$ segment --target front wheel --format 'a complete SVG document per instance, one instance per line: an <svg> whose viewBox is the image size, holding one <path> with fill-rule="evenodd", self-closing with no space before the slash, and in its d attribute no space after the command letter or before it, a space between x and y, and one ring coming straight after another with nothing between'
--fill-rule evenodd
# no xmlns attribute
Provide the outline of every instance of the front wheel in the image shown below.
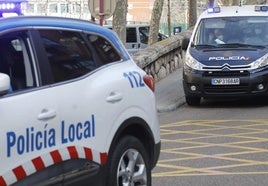
<svg viewBox="0 0 268 186"><path fill-rule="evenodd" d="M201 98L199 97L185 96L186 102L188 105L192 106L196 106L200 105L200 102Z"/></svg>
<svg viewBox="0 0 268 186"><path fill-rule="evenodd" d="M151 171L149 167L149 160L148 155L142 143L136 138L132 136L124 136L113 148L112 153L108 160L108 179L106 185L109 186L151 186Z"/></svg>

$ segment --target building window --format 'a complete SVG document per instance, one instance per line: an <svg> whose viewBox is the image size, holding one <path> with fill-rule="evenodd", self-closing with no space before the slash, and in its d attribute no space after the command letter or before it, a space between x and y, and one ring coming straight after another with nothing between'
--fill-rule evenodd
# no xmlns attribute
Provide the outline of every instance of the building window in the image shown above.
<svg viewBox="0 0 268 186"><path fill-rule="evenodd" d="M81 11L81 5L79 4L75 4L74 7L74 12L76 13L80 13Z"/></svg>
<svg viewBox="0 0 268 186"><path fill-rule="evenodd" d="M44 4L37 4L37 14L45 14L46 12L45 13L46 9L46 5Z"/></svg>
<svg viewBox="0 0 268 186"><path fill-rule="evenodd" d="M62 14L70 12L68 10L68 5L66 4L60 4L60 13Z"/></svg>
<svg viewBox="0 0 268 186"><path fill-rule="evenodd" d="M50 4L49 7L49 12L52 13L57 13L58 12L57 9L57 4Z"/></svg>
<svg viewBox="0 0 268 186"><path fill-rule="evenodd" d="M27 6L27 12L32 13L34 13L34 4L29 3Z"/></svg>

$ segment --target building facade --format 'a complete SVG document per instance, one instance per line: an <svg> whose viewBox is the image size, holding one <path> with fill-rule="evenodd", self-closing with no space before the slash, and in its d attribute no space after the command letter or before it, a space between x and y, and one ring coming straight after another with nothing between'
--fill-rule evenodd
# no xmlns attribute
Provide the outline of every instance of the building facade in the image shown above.
<svg viewBox="0 0 268 186"><path fill-rule="evenodd" d="M36 0L28 0L28 3L24 4L23 11L25 15L43 15L56 16L76 18L87 20L92 20L91 14L89 10L88 3L89 0L42 0L44 1ZM160 23L160 28L163 33L167 34L168 11L170 11L170 22L172 23L171 27L176 27L180 26L183 29L187 28L188 18L188 0L165 0L163 9L162 16ZM154 4L154 0L128 0L128 6L127 23L149 23L151 18L151 14ZM207 0L198 0L198 5L197 9L199 13L203 11ZM104 23L108 24L111 23L112 18L110 18ZM170 10L167 9L167 3L170 2Z"/></svg>
<svg viewBox="0 0 268 186"><path fill-rule="evenodd" d="M91 19L91 15L89 11L88 4L88 0L42 0L44 1L36 0L28 0L28 2L24 7L24 14L27 15L44 15L55 16L68 17L89 20Z"/></svg>

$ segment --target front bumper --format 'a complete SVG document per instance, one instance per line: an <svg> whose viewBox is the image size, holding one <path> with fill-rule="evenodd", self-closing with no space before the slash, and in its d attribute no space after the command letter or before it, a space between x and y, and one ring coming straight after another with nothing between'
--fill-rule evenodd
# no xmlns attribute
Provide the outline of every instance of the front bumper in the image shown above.
<svg viewBox="0 0 268 186"><path fill-rule="evenodd" d="M183 76L183 85L184 91L186 96L201 97L207 98L214 97L232 97L268 95L268 68L265 68L261 70L249 71L194 71L190 69L184 69ZM240 82L238 85L212 85L212 78L239 78Z"/></svg>

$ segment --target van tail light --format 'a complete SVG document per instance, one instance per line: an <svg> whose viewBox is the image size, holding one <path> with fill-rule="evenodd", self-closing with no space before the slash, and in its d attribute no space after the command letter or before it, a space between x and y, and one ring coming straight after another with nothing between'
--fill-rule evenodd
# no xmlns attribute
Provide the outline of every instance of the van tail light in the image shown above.
<svg viewBox="0 0 268 186"><path fill-rule="evenodd" d="M154 92L155 90L155 83L153 77L150 75L146 75L142 77L144 78L143 79L146 85Z"/></svg>

